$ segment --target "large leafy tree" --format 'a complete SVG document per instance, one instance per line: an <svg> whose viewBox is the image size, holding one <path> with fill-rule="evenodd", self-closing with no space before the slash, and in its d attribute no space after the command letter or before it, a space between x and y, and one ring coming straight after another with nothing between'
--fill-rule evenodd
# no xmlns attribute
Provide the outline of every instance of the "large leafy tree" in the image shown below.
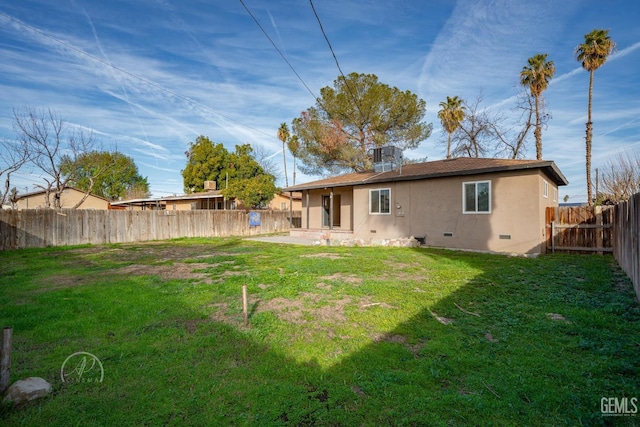
<svg viewBox="0 0 640 427"><path fill-rule="evenodd" d="M415 148L430 135L433 126L422 122L427 104L409 91L403 91L379 82L376 75L352 73L345 77L339 76L334 82L334 86L322 88L315 107L310 107L297 118L293 120L293 132L300 140L299 159L302 164L300 168L308 174L322 174L366 170L372 166L370 152L373 148L388 145L393 145L401 149Z"/></svg>
<svg viewBox="0 0 640 427"><path fill-rule="evenodd" d="M75 160L68 156L63 156L60 167L65 176L70 176L69 184L81 190L90 192L92 194L114 200L126 198L132 194L144 197L149 195L149 185L146 177L141 176L133 159L119 152L97 151L92 151L80 154Z"/></svg>
<svg viewBox="0 0 640 427"><path fill-rule="evenodd" d="M229 178L229 186L222 191L225 197L230 198L235 198L242 201L245 206L253 208L261 208L266 206L272 199L277 190L275 183L275 176L266 172L254 157L254 153L252 147L248 144L244 144L235 146L235 152L229 154L228 158L230 163Z"/></svg>
<svg viewBox="0 0 640 427"><path fill-rule="evenodd" d="M191 142L189 146L189 150L185 153L187 157L187 165L181 172L183 177L184 191L187 193L200 192L204 191L204 181L215 181L219 189L226 187L227 174L230 169L230 163L229 154L222 144L215 144L208 138L204 136L199 136L195 142Z"/></svg>
<svg viewBox="0 0 640 427"><path fill-rule="evenodd" d="M448 159L452 156L450 155L451 143L451 134L458 129L465 116L465 108L463 104L463 100L457 96L451 97L447 96L446 102L442 102L439 104L441 108L438 113L438 117L440 118L443 128L448 133L447 150L446 158Z"/></svg>
<svg viewBox="0 0 640 427"><path fill-rule="evenodd" d="M239 199L247 207L264 207L272 198L276 191L275 176L265 171L255 158L253 148L248 144L236 146L234 152L228 152L222 144L215 144L208 138L204 136L199 136L195 143L191 143L187 152L187 165L182 172L185 191L189 193L204 191L204 181L217 181L217 186L225 197Z"/></svg>
<svg viewBox="0 0 640 427"><path fill-rule="evenodd" d="M555 75L555 66L553 62L547 60L548 54L536 54L528 59L528 65L524 66L520 74L520 82L522 86L528 88L535 101L535 108L536 124L534 132L536 148L536 156L537 160L542 160L542 147L541 132L542 124L540 110L540 99L543 91L548 87L549 81Z"/></svg>
<svg viewBox="0 0 640 427"><path fill-rule="evenodd" d="M593 130L592 115L593 83L595 70L602 66L615 48L615 42L610 38L608 30L600 29L595 29L584 36L585 40L583 44L578 45L575 50L576 60L581 63L583 68L590 73L589 83L588 106L588 119L586 125L586 175L588 203L591 207L593 203L592 192L591 169L592 131Z"/></svg>

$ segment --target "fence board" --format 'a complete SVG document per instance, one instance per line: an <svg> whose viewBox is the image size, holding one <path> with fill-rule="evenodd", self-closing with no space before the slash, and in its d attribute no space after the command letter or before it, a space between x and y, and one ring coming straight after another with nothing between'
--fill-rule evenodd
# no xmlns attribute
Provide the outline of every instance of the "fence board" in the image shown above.
<svg viewBox="0 0 640 427"><path fill-rule="evenodd" d="M614 213L615 218L613 231L614 249L614 255L618 263L628 276L631 278L638 301L640 301L640 192L631 197L628 201L619 203L615 206Z"/></svg>
<svg viewBox="0 0 640 427"><path fill-rule="evenodd" d="M205 210L181 211L76 210L66 209L60 210L40 209L38 210L0 210L0 250L5 250L22 248L85 244L122 243L190 237L218 237L266 234L275 232L288 231L291 223L288 211L259 211L261 215L261 225L252 227L249 224L249 211L221 211ZM299 224L300 212L295 211L294 218Z"/></svg>
<svg viewBox="0 0 640 427"><path fill-rule="evenodd" d="M586 252L610 252L613 245L612 239L614 216L612 207L551 207L547 208L545 216L547 225L547 248L551 250L571 252L575 253Z"/></svg>

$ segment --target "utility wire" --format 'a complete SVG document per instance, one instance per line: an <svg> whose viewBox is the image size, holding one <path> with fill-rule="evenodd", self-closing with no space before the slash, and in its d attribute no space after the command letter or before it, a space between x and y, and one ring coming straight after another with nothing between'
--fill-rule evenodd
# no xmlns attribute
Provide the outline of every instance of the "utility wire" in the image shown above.
<svg viewBox="0 0 640 427"><path fill-rule="evenodd" d="M311 7L319 25L322 33L325 39L332 54L338 69L343 78L349 94L356 107L360 114L362 120L364 121L364 115L355 96L352 91L348 83L347 79L342 70L339 64L339 62L330 42L326 34L321 21L317 13L312 0L309 0Z"/></svg>
<svg viewBox="0 0 640 427"><path fill-rule="evenodd" d="M242 5L269 41L274 48L279 54L307 90L316 101L319 98L315 95L292 65L278 47L259 22L246 5L243 0L239 0Z"/></svg>
<svg viewBox="0 0 640 427"><path fill-rule="evenodd" d="M47 38L63 46L106 66L111 68L140 81L150 86L165 92L174 97L217 115L227 120L270 137L275 138L275 136L224 115L186 96L177 93L159 84L153 82L143 77L112 64L107 61L88 53L83 50L68 43L37 28L36 28L0 11L0 16L2 16Z"/></svg>

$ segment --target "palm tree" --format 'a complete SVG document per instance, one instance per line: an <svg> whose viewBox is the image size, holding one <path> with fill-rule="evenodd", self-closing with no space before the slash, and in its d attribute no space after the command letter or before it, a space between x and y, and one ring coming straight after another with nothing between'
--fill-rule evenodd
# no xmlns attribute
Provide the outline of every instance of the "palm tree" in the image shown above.
<svg viewBox="0 0 640 427"><path fill-rule="evenodd" d="M282 141L283 157L284 168L285 182L285 186L288 187L288 179L286 167L286 159L285 144L290 137L290 133L287 124L283 122L280 126L277 132L277 136L280 141Z"/></svg>
<svg viewBox="0 0 640 427"><path fill-rule="evenodd" d="M447 97L447 101L439 103L441 110L437 113L440 119L443 127L448 134L447 155L447 159L450 159L451 135L460 125L465 115L465 108L462 104L464 101L457 96L451 97Z"/></svg>
<svg viewBox="0 0 640 427"><path fill-rule="evenodd" d="M292 154L293 158L293 186L297 185L296 184L296 158L298 155L300 148L300 143L299 139L297 135L293 135L288 139L287 144L289 150Z"/></svg>
<svg viewBox="0 0 640 427"><path fill-rule="evenodd" d="M528 66L524 66L520 74L520 84L529 89L535 100L535 106L536 124L534 133L536 142L536 160L542 160L541 122L539 104L539 100L543 91L547 88L549 81L555 73L555 67L553 61L547 61L548 54L537 54L528 59Z"/></svg>
<svg viewBox="0 0 640 427"><path fill-rule="evenodd" d="M591 161L592 129L593 125L592 120L593 79L595 70L604 64L608 56L612 53L615 48L615 43L608 35L609 30L595 29L585 36L585 42L577 46L575 50L576 60L582 63L582 67L590 73L589 85L588 108L588 120L586 124L586 171L587 189L588 205L593 206L592 194L591 171Z"/></svg>

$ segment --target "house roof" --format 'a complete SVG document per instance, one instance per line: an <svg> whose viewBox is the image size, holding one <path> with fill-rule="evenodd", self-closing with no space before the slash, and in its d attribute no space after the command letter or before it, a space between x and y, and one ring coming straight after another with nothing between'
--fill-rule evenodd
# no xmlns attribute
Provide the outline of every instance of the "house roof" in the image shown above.
<svg viewBox="0 0 640 427"><path fill-rule="evenodd" d="M18 194L15 200L22 200L22 199L45 194L47 192L44 190L37 190L39 191L28 192L30 193ZM84 194L87 192L72 186L64 186L64 191L69 189ZM103 200L110 203L109 199L101 196L90 193L88 197L92 197ZM53 194L55 190L51 188L51 193Z"/></svg>
<svg viewBox="0 0 640 427"><path fill-rule="evenodd" d="M402 165L401 169L392 171L380 172L369 171L346 174L285 188L284 191L298 191L331 187L339 187L399 181L419 180L446 177L474 175L487 173L533 169L541 169L557 185L567 185L568 181L553 161L523 160L480 158L465 158L452 159Z"/></svg>
<svg viewBox="0 0 640 427"><path fill-rule="evenodd" d="M213 190L211 191L201 192L189 194L170 196L159 198L146 198L125 200L116 202L112 202L112 205L117 206L121 205L142 204L162 202L168 201L185 200L193 200L217 198L224 198L224 197L219 190Z"/></svg>

